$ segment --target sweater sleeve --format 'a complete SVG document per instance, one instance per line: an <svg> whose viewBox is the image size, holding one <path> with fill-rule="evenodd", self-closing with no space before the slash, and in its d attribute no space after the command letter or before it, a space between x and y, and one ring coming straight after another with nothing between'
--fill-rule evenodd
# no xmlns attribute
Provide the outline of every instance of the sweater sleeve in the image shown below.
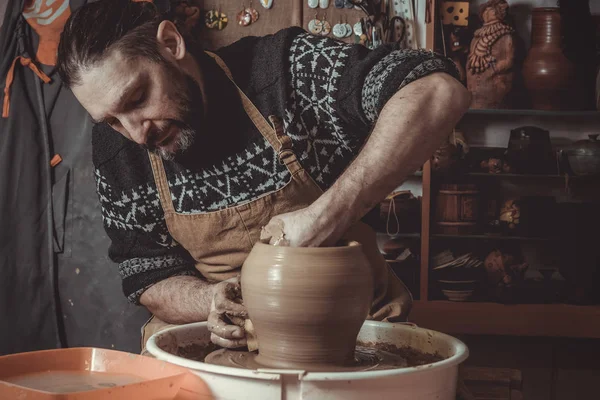
<svg viewBox="0 0 600 400"><path fill-rule="evenodd" d="M459 79L459 74L453 61L445 57L426 50L396 49L392 47L386 47L377 52L372 52L370 56L376 60L367 62L368 66L366 70L362 71L361 62L356 62L352 69L358 69L349 73L349 75L358 75L365 78L356 90L357 102L360 102L360 108L369 124L376 122L380 112L388 101L398 90L415 81L433 73L440 72L449 74L455 78ZM344 114L352 111L352 101L348 102L340 98L340 112ZM346 79L341 85L348 85L349 83Z"/></svg>
<svg viewBox="0 0 600 400"><path fill-rule="evenodd" d="M364 46L347 44L343 42L303 32L297 35L289 48L288 63L289 72L287 77L289 94L286 106L286 131L293 141L295 150L305 168L323 189L327 189L358 154L385 104L395 93L410 83L435 72L444 72L458 79L458 72L452 60L426 50L408 50L391 45L381 46L374 50L370 50Z"/></svg>
<svg viewBox="0 0 600 400"><path fill-rule="evenodd" d="M93 128L93 152L97 192L100 201L105 231L110 239L109 258L117 264L122 280L123 292L130 302L139 305L139 298L145 290L154 284L171 276L184 275L197 275L192 258L170 235L167 229L147 154L143 149L126 139L106 125L100 124Z"/></svg>

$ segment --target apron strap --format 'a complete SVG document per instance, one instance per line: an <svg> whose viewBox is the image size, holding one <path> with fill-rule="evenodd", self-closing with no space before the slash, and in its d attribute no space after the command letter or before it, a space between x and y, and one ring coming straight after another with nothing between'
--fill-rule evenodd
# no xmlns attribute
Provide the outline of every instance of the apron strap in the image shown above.
<svg viewBox="0 0 600 400"><path fill-rule="evenodd" d="M241 99L245 111L262 135L270 144L278 154L281 161L287 167L292 175L302 168L292 150L292 143L290 138L284 134L282 121L278 118L274 116L269 116L270 125L261 113L243 91L237 86L229 69L222 59L214 53L206 51L206 53L213 58L237 89Z"/></svg>
<svg viewBox="0 0 600 400"><path fill-rule="evenodd" d="M284 133L282 120L275 116L269 116L270 124L246 95L237 85L233 79L231 72L222 59L214 53L205 52L214 59L237 89L241 99L244 109L256 127L273 148L277 152L281 163L285 164L289 172L293 175L302 168L295 154L292 149L292 140ZM159 193L160 202L165 213L175 213L164 165L161 157L152 152L148 151L155 182Z"/></svg>
<svg viewBox="0 0 600 400"><path fill-rule="evenodd" d="M149 158L150 160L155 182L156 184L162 208L165 213L175 213L173 202L171 198L171 194L168 186L168 182L162 159L160 156L150 151L148 151Z"/></svg>

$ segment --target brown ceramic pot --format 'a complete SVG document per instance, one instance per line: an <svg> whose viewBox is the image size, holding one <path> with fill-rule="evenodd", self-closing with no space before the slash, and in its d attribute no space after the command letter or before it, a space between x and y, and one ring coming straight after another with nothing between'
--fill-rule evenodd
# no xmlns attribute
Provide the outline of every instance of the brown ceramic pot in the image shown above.
<svg viewBox="0 0 600 400"><path fill-rule="evenodd" d="M547 7L543 8L534 8L532 12L532 24L531 45L523 66L523 77L525 85L531 97L533 109L552 110L559 110L570 109L573 103L571 97L573 93L573 87L575 76L575 66L563 53L561 18L559 8Z"/></svg>
<svg viewBox="0 0 600 400"><path fill-rule="evenodd" d="M374 291L372 271L360 244L355 241L346 246L315 248L303 248L269 245L258 242L253 248L243 266L241 279L242 295L257 336L259 352L256 361L262 365L274 368L298 368L311 371L325 371L353 363L357 335L369 312Z"/></svg>

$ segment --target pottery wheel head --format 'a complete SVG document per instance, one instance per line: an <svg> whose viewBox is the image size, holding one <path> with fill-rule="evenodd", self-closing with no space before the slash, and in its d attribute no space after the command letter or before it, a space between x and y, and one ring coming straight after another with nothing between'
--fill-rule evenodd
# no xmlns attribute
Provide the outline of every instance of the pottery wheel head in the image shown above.
<svg viewBox="0 0 600 400"><path fill-rule="evenodd" d="M370 347L364 346L357 346L353 363L344 367L336 366L318 366L312 372L349 372L353 371L357 372L375 370L383 370L408 367L407 361L404 357ZM228 367L256 370L261 369L269 369L270 367L260 364L260 358L257 352L252 352L241 350L233 350L221 348L212 352L205 357L204 362L208 364L218 365Z"/></svg>

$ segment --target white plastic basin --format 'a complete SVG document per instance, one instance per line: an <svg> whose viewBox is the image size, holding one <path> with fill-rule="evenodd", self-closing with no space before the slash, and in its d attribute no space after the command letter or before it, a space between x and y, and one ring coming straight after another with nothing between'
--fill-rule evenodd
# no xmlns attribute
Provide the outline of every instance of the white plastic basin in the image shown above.
<svg viewBox="0 0 600 400"><path fill-rule="evenodd" d="M407 345L427 353L438 353L446 358L444 360L423 366L385 370L357 372L312 373L299 370L280 370L268 369L248 370L207 364L174 355L178 346L183 346L195 343L209 343L210 335L205 322L196 323L169 328L150 337L147 344L147 351L157 358L181 366L186 367L205 380L212 391L215 400L237 400L246 399L269 400L328 400L383 399L406 400L455 400L459 364L468 357L468 349L464 343L457 339L448 335L410 325L365 321L358 337L359 341L367 342L386 343L398 346Z"/></svg>

